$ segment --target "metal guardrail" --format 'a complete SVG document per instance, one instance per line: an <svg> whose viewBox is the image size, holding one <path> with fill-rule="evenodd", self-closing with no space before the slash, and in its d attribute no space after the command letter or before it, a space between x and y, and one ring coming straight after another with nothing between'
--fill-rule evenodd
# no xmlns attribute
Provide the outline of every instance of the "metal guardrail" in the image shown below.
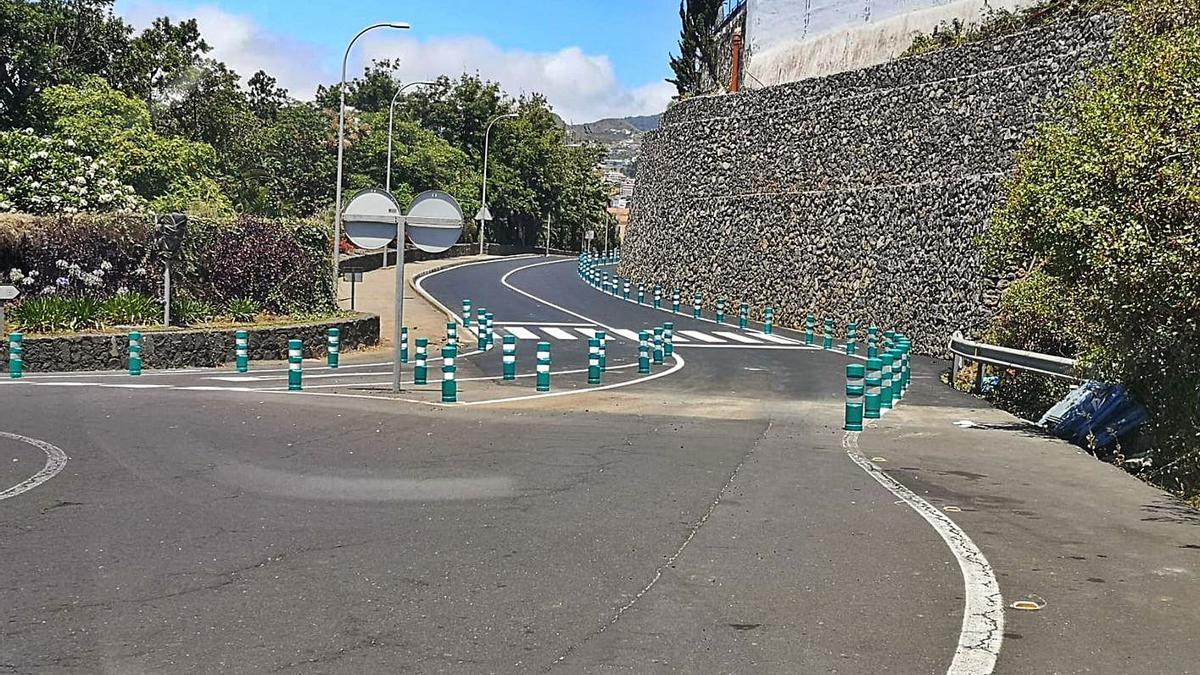
<svg viewBox="0 0 1200 675"><path fill-rule="evenodd" d="M1075 381L1081 381L1076 375L1076 361L1072 359L1003 347L972 341L965 338L960 331L956 331L949 341L949 351L954 354L952 370L952 382L956 379L964 360L1006 368L1010 368ZM982 389L983 368L979 368L976 377L976 390Z"/></svg>

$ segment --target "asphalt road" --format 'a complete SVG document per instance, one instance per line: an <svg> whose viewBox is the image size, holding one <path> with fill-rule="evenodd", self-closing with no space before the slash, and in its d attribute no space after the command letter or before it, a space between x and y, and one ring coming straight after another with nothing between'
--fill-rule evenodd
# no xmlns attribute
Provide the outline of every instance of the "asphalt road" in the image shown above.
<svg viewBox="0 0 1200 675"><path fill-rule="evenodd" d="M15 494L0 493L1 672L468 672L928 673L1045 672L1131 673L1193 672L1198 666L1200 519L1146 486L1063 445L1019 430L1010 419L936 384L937 363L918 359L913 391L896 410L855 439L841 432L845 355L806 348L796 333L777 331L788 344L606 297L579 280L570 261L521 258L452 268L427 277L422 286L454 312L464 297L494 312L501 330L552 341L555 397L533 398L532 337L519 340L520 380L499 385L499 349L459 359L462 406L438 406L435 388L411 387L396 401L386 390L388 366L375 355L347 357L338 372L307 364L305 395L283 393L277 364L256 364L248 379L226 372L149 373L135 382L120 374L41 375L0 390L0 491L32 479L60 448L69 458L59 473ZM640 331L669 320L690 339L648 379L632 371L637 345L618 334L610 345L609 389L590 392L582 372L589 329ZM1004 629L963 633L988 582L999 582ZM963 560L964 536L991 565ZM1017 599L1036 604L1032 612L1010 608Z"/></svg>

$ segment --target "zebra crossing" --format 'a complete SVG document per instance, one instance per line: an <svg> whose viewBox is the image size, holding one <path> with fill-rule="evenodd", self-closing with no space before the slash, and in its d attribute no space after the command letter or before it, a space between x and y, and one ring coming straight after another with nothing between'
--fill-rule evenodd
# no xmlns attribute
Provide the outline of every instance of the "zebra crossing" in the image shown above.
<svg viewBox="0 0 1200 675"><path fill-rule="evenodd" d="M719 330L707 331L675 329L673 341L676 345L690 344L696 346L713 345L742 346L804 346L801 341L775 334L766 334L754 331ZM590 339L595 336L598 326L591 324L556 324L501 322L496 324L496 332L501 335L511 335L518 341L539 341L564 342ZM616 327L609 332L609 339L634 343L639 342L639 331Z"/></svg>

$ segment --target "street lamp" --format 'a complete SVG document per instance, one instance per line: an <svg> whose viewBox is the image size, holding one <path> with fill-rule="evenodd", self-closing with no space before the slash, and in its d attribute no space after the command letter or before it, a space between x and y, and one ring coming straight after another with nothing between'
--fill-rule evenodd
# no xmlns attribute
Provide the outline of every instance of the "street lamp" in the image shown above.
<svg viewBox="0 0 1200 675"><path fill-rule="evenodd" d="M432 85L436 83L429 81L419 81L405 84L398 88L391 102L389 112L388 138L387 155L387 166L385 186L385 190L390 193L390 181L392 162L393 134L394 110L398 99L401 93L409 87L421 85Z"/></svg>
<svg viewBox="0 0 1200 675"><path fill-rule="evenodd" d="M495 123L501 119L508 118L517 117L518 113L505 113L496 116L489 121L485 130L485 150L483 160L483 180L481 202L481 216L486 208L487 204L487 183L489 140L490 130ZM484 254L484 247L486 220L481 217L480 222L479 236L480 248L480 255Z"/></svg>
<svg viewBox="0 0 1200 675"><path fill-rule="evenodd" d="M345 92L346 72L349 53L354 44L361 36L370 31L379 28L410 29L410 24L403 22L385 22L371 25L361 30L347 45L344 55L341 72L337 158L337 178L335 194L335 224L332 248L333 271L334 277L334 288L336 288L339 275L339 260L342 223L342 189L344 130L345 118Z"/></svg>

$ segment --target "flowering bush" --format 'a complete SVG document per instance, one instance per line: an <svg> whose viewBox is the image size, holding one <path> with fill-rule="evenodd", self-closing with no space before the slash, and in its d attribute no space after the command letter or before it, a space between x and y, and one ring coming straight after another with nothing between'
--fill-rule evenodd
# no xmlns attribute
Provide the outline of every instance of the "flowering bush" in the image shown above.
<svg viewBox="0 0 1200 675"><path fill-rule="evenodd" d="M0 132L0 212L24 212L38 214L69 214L84 211L98 212L131 211L141 207L143 201L130 186L121 183L112 167L104 160L75 152L73 141L36 136L31 129Z"/></svg>

